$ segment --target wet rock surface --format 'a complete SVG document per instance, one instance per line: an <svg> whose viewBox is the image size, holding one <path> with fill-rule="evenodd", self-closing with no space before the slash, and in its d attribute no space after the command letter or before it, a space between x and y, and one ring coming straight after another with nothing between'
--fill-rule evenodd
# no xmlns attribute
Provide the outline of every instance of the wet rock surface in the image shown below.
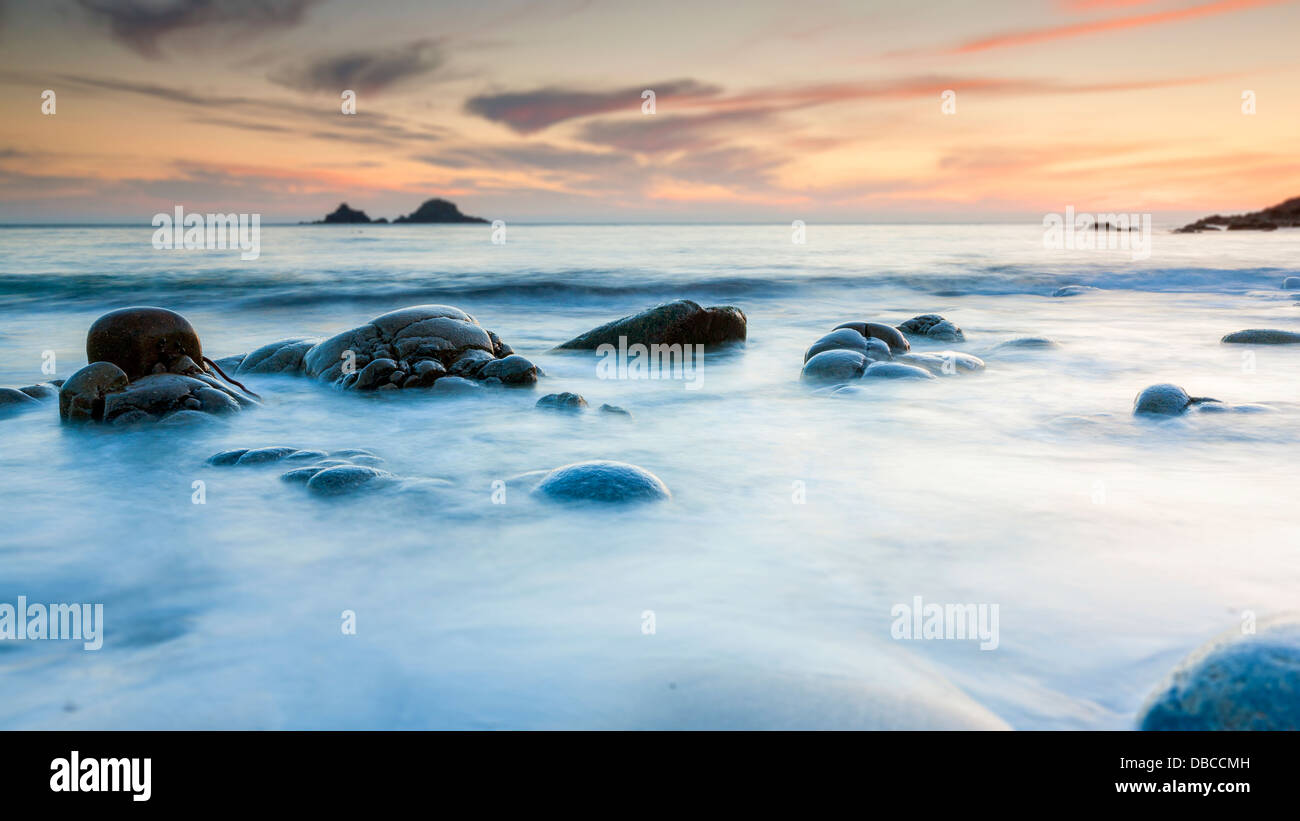
<svg viewBox="0 0 1300 821"><path fill-rule="evenodd" d="M439 385L445 380L458 379L481 383L527 386L535 383L541 374L532 362L518 355L495 334L481 327L473 317L457 308L445 305L417 305L393 311L324 340L308 338L290 338L274 342L239 358L238 372L259 373L302 374L345 390L366 391L440 387L453 390L461 385Z"/></svg>
<svg viewBox="0 0 1300 821"><path fill-rule="evenodd" d="M949 342L956 341L961 341L965 339L964 332L954 323L937 314L924 314L912 318L897 326L899 330L909 337L922 337L932 340Z"/></svg>
<svg viewBox="0 0 1300 821"><path fill-rule="evenodd" d="M593 350L605 344L618 346L622 337L628 345L635 344L700 344L710 346L745 340L747 335L747 319L740 309L729 306L702 307L693 301L683 299L653 307L636 314L624 317L593 329L558 346L557 349Z"/></svg>
<svg viewBox="0 0 1300 821"><path fill-rule="evenodd" d="M1227 334L1221 339L1221 343L1238 344L1295 344L1300 343L1300 333L1290 331L1274 329L1247 329Z"/></svg>
<svg viewBox="0 0 1300 821"><path fill-rule="evenodd" d="M1300 622L1289 619L1261 625L1255 634L1239 634L1211 641L1182 662L1150 698L1138 721L1139 729L1150 731L1226 731L1233 730L1300 731Z"/></svg>
<svg viewBox="0 0 1300 821"><path fill-rule="evenodd" d="M669 500L671 496L669 489L657 476L635 465L616 461L598 460L577 463L556 468L545 475L532 491L533 495L552 501L572 503L630 504Z"/></svg>

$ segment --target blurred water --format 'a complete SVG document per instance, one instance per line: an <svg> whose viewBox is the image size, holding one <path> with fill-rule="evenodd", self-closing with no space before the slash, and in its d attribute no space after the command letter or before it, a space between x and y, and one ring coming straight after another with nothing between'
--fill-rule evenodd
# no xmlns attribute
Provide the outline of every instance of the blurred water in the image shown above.
<svg viewBox="0 0 1300 821"><path fill-rule="evenodd" d="M241 263L237 252L153 251L148 228L0 228L0 386L39 382L42 351L55 350L60 377L85 364L84 331L100 313L129 304L160 304L188 315L214 359L288 336L331 334L403 305L442 301L465 309L549 374L536 391L489 391L466 397L341 395L301 378L248 377L267 405L210 431L62 429L53 409L0 421L0 601L104 602L108 637L96 654L68 642L0 642L0 727L130 727L964 726L996 716L1015 728L1124 727L1167 668L1203 639L1239 624L1241 612L1293 608L1300 569L1295 557L1300 348L1221 346L1222 334L1246 327L1296 328L1300 307L1279 284L1297 269L1300 234L1155 235L1152 258L1134 261L1125 251L1047 253L1037 226L809 226L807 245L792 245L788 226L510 226L506 245L492 245L488 226L264 226L261 259ZM751 322L745 347L709 355L698 391L676 381L600 381L591 355L551 353L550 347L607 320L677 297L742 307ZM797 380L804 349L835 324L860 318L895 323L924 312L940 312L966 329L967 342L945 346L985 357L987 372L920 383L872 383L854 396L814 396ZM396 474L451 479L447 491L324 502L278 480L278 469L211 469L203 460L224 447L372 448ZM656 472L674 492L671 504L620 511L554 509L511 485L505 505L491 504L492 481L591 457L626 460ZM965 641L892 641L890 608L919 594L928 602L999 604L1000 648L988 653ZM1131 419L1132 398L1144 386L1166 380L1229 402L1272 402L1273 413L1204 415L1157 425ZM531 409L540 394L564 389L628 408L635 417L549 415ZM1022 334L1054 338L1057 348L995 352L997 343ZM1065 283L1104 288L1070 299L1049 296ZM357 612L358 635L341 635L341 611ZM193 481L206 482L206 505L191 504ZM644 611L655 612L656 633L642 634Z"/></svg>

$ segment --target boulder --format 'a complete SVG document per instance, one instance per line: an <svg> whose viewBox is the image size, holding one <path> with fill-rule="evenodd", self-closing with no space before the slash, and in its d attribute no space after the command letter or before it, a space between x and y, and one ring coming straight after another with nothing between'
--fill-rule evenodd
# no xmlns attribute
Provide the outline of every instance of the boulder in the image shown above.
<svg viewBox="0 0 1300 821"><path fill-rule="evenodd" d="M1300 276L1289 276L1284 279L1281 287L1285 290L1300 290Z"/></svg>
<svg viewBox="0 0 1300 821"><path fill-rule="evenodd" d="M1221 343L1250 344L1293 344L1300 343L1300 333L1285 330L1267 329L1247 329L1228 334L1221 338Z"/></svg>
<svg viewBox="0 0 1300 821"><path fill-rule="evenodd" d="M196 331L185 317L170 310L154 307L130 307L113 311L98 318L88 331L86 347L88 363L109 362L121 369L130 381L161 371L171 371L176 360L185 355L194 363L202 362L202 348Z"/></svg>
<svg viewBox="0 0 1300 821"><path fill-rule="evenodd" d="M33 410L40 407L41 402L21 389L7 388L0 388L0 416L7 416L27 410Z"/></svg>
<svg viewBox="0 0 1300 821"><path fill-rule="evenodd" d="M864 354L857 351L837 349L825 351L817 354L805 362L801 374L801 380L812 383L845 382L860 379L871 362Z"/></svg>
<svg viewBox="0 0 1300 821"><path fill-rule="evenodd" d="M880 323L859 321L845 323L836 327L835 331L844 328L855 330L864 337L878 339L886 343L892 353L898 353L907 352L910 348L910 344L904 335L895 327Z"/></svg>
<svg viewBox="0 0 1300 821"><path fill-rule="evenodd" d="M345 465L326 468L310 477L306 482L307 489L315 495L329 497L352 493L365 489L371 489L388 484L394 480L393 474L368 466Z"/></svg>
<svg viewBox="0 0 1300 821"><path fill-rule="evenodd" d="M507 385L531 385L536 383L538 379L538 372L536 367L531 361L521 356L513 354L498 359L490 361L483 365L478 375L483 378L497 378Z"/></svg>
<svg viewBox="0 0 1300 821"><path fill-rule="evenodd" d="M601 460L584 462L563 466L550 471L535 487L531 493L551 500L565 502L619 503L624 504L666 500L672 497L670 491L658 477L637 466L622 462Z"/></svg>
<svg viewBox="0 0 1300 821"><path fill-rule="evenodd" d="M593 350L605 344L618 346L622 337L628 345L637 344L701 344L710 346L747 339L747 321L743 312L731 306L702 307L693 301L683 299L650 308L639 313L604 324L558 346L559 349Z"/></svg>
<svg viewBox="0 0 1300 821"><path fill-rule="evenodd" d="M1239 633L1211 641L1182 662L1158 688L1141 711L1138 727L1147 731L1300 731L1300 623L1293 618L1260 625L1256 633L1243 635Z"/></svg>
<svg viewBox="0 0 1300 821"><path fill-rule="evenodd" d="M129 383L128 375L118 366L109 362L92 362L77 371L64 382L59 397L61 419L66 422L103 421L105 396L126 389Z"/></svg>
<svg viewBox="0 0 1300 821"><path fill-rule="evenodd" d="M1150 386L1142 391L1135 399L1134 408L1134 415L1176 416L1185 413L1193 403L1193 398L1182 388L1173 384L1163 383Z"/></svg>
<svg viewBox="0 0 1300 821"><path fill-rule="evenodd" d="M106 394L103 398L103 421L110 422L121 414L137 411L159 419L174 411L191 410L218 414L238 411L242 408L236 394L228 389L214 387L215 380L204 380L175 373L161 373L143 377L133 381L122 390Z"/></svg>
<svg viewBox="0 0 1300 821"><path fill-rule="evenodd" d="M536 408L565 412L577 412L589 406L587 402L581 395L570 392L548 394L540 398L535 404Z"/></svg>
<svg viewBox="0 0 1300 821"><path fill-rule="evenodd" d="M910 337L919 336L938 341L961 341L965 339L963 331L954 323L937 314L927 314L914 317L897 326L899 330Z"/></svg>
<svg viewBox="0 0 1300 821"><path fill-rule="evenodd" d="M233 368L236 373L273 374L298 374L302 372L304 355L321 340L314 338L297 337L280 340L263 346L245 355L219 360L218 364L225 369L227 360L235 359Z"/></svg>
<svg viewBox="0 0 1300 821"><path fill-rule="evenodd" d="M878 362L870 365L863 374L863 378L908 379L935 379L936 377L927 369L913 365L896 362Z"/></svg>
<svg viewBox="0 0 1300 821"><path fill-rule="evenodd" d="M842 328L833 331L817 340L806 352L804 359L805 363L814 356L825 351L834 350L849 350L856 351L871 358L868 353L871 349L868 345L868 339L855 330L848 328ZM888 346L879 340L875 340L885 347L886 358L888 356Z"/></svg>

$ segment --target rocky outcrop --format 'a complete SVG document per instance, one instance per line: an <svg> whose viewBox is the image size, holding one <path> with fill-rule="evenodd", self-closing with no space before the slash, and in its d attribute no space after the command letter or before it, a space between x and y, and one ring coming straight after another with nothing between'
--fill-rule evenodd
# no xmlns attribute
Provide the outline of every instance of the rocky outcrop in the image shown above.
<svg viewBox="0 0 1300 821"><path fill-rule="evenodd" d="M447 391L486 385L530 386L536 383L541 373L531 361L514 353L496 334L481 327L474 318L457 308L444 305L419 305L396 310L325 340L295 337L273 342L241 357L232 357L221 362L234 364L236 373L303 374L346 390L368 391L435 387Z"/></svg>
<svg viewBox="0 0 1300 821"><path fill-rule="evenodd" d="M858 321L842 324L815 342L806 352L801 378L805 382L825 385L851 382L865 378L882 379L930 379L936 376L983 370L985 366L984 361L973 355L951 351L931 352L912 352L903 331L930 338L942 338L961 333L955 325L936 315L926 315L910 320L897 328L880 323Z"/></svg>
<svg viewBox="0 0 1300 821"><path fill-rule="evenodd" d="M398 217L392 222L397 223L487 223L488 220L462 214L454 203L440 198L433 198L422 203L417 210L408 215Z"/></svg>
<svg viewBox="0 0 1300 821"><path fill-rule="evenodd" d="M713 346L747 339L747 321L744 313L737 308L729 306L702 307L693 301L683 299L650 308L639 313L607 323L559 345L558 349L593 350L605 344L618 346L621 338L627 344L696 345Z"/></svg>
<svg viewBox="0 0 1300 821"><path fill-rule="evenodd" d="M192 325L182 316L166 309L151 307L132 307L104 314L91 327L87 336L87 355L90 363L73 374L59 388L60 417L65 422L106 422L120 425L156 421L183 424L239 411L256 403L209 373L198 336Z"/></svg>
<svg viewBox="0 0 1300 821"><path fill-rule="evenodd" d="M1259 211L1236 215L1225 216L1216 214L1196 221L1176 230L1175 233L1196 233L1207 230L1254 230L1271 231L1281 227L1300 227L1300 196Z"/></svg>
<svg viewBox="0 0 1300 821"><path fill-rule="evenodd" d="M1300 731L1300 622L1292 618L1259 624L1255 633L1243 634L1239 631L1212 641L1183 661L1157 689L1145 706L1138 721L1139 729L1149 731Z"/></svg>
<svg viewBox="0 0 1300 821"><path fill-rule="evenodd" d="M372 221L364 211L351 209L346 203L341 203L335 211L325 216L323 220L314 221L314 224L340 224L371 223Z"/></svg>

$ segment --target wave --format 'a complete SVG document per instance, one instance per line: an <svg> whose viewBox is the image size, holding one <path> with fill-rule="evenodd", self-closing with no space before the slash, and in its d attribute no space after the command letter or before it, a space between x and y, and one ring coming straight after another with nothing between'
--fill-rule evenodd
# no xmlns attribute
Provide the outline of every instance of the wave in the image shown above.
<svg viewBox="0 0 1300 821"><path fill-rule="evenodd" d="M586 268L548 272L466 273L354 270L316 273L280 272L251 272L247 269L98 274L0 274L0 306L37 310L103 302L164 303L181 298L188 303L220 303L251 307L307 305L338 302L453 301L460 298L504 301L538 301L632 296L668 299L690 294L727 299L764 299L825 290L905 289L938 296L1051 294L1064 285L1083 285L1105 290L1230 293L1279 288L1282 278L1296 271L1278 267L1232 269L1189 267L1134 271L1120 271L1082 267L1052 271L1013 265L989 265L961 271L947 270L922 272L825 270L810 274L782 273L746 275L703 276L677 272L624 271Z"/></svg>

